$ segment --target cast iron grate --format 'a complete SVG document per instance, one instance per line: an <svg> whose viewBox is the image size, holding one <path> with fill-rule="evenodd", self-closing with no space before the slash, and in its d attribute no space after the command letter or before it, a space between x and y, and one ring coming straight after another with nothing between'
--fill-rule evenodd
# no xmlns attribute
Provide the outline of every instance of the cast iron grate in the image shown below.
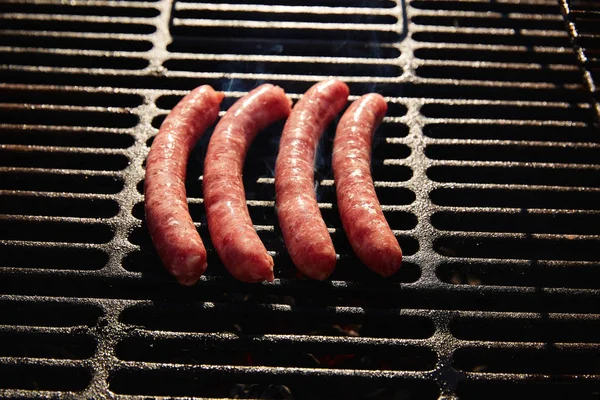
<svg viewBox="0 0 600 400"><path fill-rule="evenodd" d="M598 399L599 392L600 257L599 253L600 141L594 76L597 72L597 7L592 1L519 0L392 0L244 1L120 1L0 0L0 343L0 395L4 398L107 398L140 399L150 396L221 398L463 399L528 397ZM180 288L161 268L144 226L142 182L144 158L165 115L187 91L204 82L227 93L224 109L250 88L267 81L282 85L295 99L315 82L330 75L342 76L356 96L372 90L387 95L390 106L374 147L373 176L384 211L405 252L405 264L397 276L385 281L370 274L352 255L337 214L329 157L334 129L325 134L317 167L317 194L341 258L332 280L322 283L299 280L282 244L273 207L273 170L281 123L260 135L249 156L244 178L250 212L259 234L275 257L278 279L271 284L247 285L231 280L211 248L202 203L202 164L207 138L202 139L191 159L187 184L191 213L210 252L210 271L195 288Z"/></svg>

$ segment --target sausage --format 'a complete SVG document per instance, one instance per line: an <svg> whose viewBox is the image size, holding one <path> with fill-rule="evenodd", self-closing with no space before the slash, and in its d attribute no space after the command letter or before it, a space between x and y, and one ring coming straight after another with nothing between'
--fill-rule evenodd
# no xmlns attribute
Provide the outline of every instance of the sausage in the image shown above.
<svg viewBox="0 0 600 400"><path fill-rule="evenodd" d="M324 280L333 272L336 262L336 253L331 239L318 207L314 186L314 167L316 150L322 133L347 102L349 90L346 84L338 80L332 79L313 85L295 106L291 115L284 127L280 143L276 167L275 185L277 213L285 244L292 260L301 273L312 279Z"/></svg>
<svg viewBox="0 0 600 400"><path fill-rule="evenodd" d="M254 229L247 207L242 178L242 172L246 153L257 133L276 121L287 117L291 111L291 101L287 98L283 89L269 84L265 84L256 88L235 103L217 125L209 143L204 166L203 186L205 206L211 238L215 248L225 266L236 279L246 282L272 281L274 277L273 270L273 261Z"/></svg>
<svg viewBox="0 0 600 400"><path fill-rule="evenodd" d="M343 226L353 250L360 260L373 271L385 277L391 276L399 269L402 259L402 251L386 220L376 195L370 169L372 137L387 110L387 104L379 94L366 94L353 103L343 115L338 125L334 142L332 164L336 189L338 207Z"/></svg>
<svg viewBox="0 0 600 400"><path fill-rule="evenodd" d="M206 250L190 216L186 196L185 181L187 164L190 153L198 139L217 118L224 93L216 92L209 86L205 85L194 89L175 106L163 123L151 147L146 164L145 191L145 207L146 219L151 238L164 265L182 285L191 285L196 283L207 267Z"/></svg>

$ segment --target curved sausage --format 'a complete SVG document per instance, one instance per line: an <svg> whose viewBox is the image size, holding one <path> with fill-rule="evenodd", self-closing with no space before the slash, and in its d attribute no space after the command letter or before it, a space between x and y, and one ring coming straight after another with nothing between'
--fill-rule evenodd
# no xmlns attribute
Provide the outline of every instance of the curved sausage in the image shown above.
<svg viewBox="0 0 600 400"><path fill-rule="evenodd" d="M402 259L402 251L384 216L377 198L370 170L372 137L387 110L387 104L379 94L367 94L353 103L344 114L338 125L334 142L332 163L339 211L344 228L353 249L359 259L373 271L385 277L393 275L399 269Z"/></svg>
<svg viewBox="0 0 600 400"><path fill-rule="evenodd" d="M342 109L346 103L349 92L348 86L339 80L331 79L312 86L295 106L291 115L286 123L281 137L276 167L275 187L276 191L276 203L279 222L287 249L294 264L303 274L313 279L324 280L333 272L336 262L336 253L331 239L318 207L314 186L314 171L315 155L319 140L323 132L333 119Z"/></svg>
<svg viewBox="0 0 600 400"><path fill-rule="evenodd" d="M187 202L185 185L186 169L190 152L199 138L218 116L220 105L224 95L205 85L195 89L182 99L169 114L163 123L151 147L146 164L145 191L145 205L146 219L151 238L164 265L182 285L193 285L205 271L207 265L205 248L190 216Z"/></svg>
<svg viewBox="0 0 600 400"><path fill-rule="evenodd" d="M203 183L205 207L212 241L224 265L236 279L246 282L272 281L274 277L273 272L273 261L254 229L247 207L242 178L242 171L247 150L258 132L275 122L288 116L291 111L291 102L281 88L266 83L253 90L235 103L217 125L209 143L207 154L205 159Z"/></svg>

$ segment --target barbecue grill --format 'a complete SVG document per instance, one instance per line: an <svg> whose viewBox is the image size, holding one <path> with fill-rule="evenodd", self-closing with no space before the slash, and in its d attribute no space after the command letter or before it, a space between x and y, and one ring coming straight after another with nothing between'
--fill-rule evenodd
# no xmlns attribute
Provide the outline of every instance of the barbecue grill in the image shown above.
<svg viewBox="0 0 600 400"><path fill-rule="evenodd" d="M600 398L600 144L598 95L600 8L594 0L316 0L311 2L267 0L193 2L188 0L120 1L1 0L0 7L0 345L0 395L4 398L121 398L176 397L294 399L389 399ZM191 213L209 251L209 270L195 287L180 287L162 268L144 226L143 197L144 159L165 115L188 90L205 83L226 92L223 111L248 90L263 82L279 84L296 99L312 84L331 75L344 79L355 97L373 90L387 96L390 106L374 145L373 177L384 212L406 255L400 273L387 280L374 276L352 254L337 213L330 161L333 128L324 135L317 164L317 196L341 259L333 276L326 283L299 279L283 245L274 210L273 172L281 123L260 134L248 155L244 178L250 213L260 236L276 261L274 283L246 285L232 280L211 247L202 202L202 167L207 138L202 139L190 160L187 185Z"/></svg>

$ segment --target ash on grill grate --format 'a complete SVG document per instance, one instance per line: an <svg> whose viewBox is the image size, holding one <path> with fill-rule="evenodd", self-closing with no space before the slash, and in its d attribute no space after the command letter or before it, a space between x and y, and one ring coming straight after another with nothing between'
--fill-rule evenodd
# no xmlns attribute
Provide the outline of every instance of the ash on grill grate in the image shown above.
<svg viewBox="0 0 600 400"><path fill-rule="evenodd" d="M128 398L188 396L231 398L465 399L517 397L596 398L598 393L599 255L598 209L600 175L593 79L598 70L596 4L588 1L327 0L301 1L115 1L5 0L0 6L0 156L0 339L0 398ZM244 178L251 217L276 262L276 282L252 286L232 280L211 248L202 202L202 170L208 135L198 145L189 164L187 187L191 214L209 250L209 273L193 288L180 288L161 267L144 225L143 197L144 159L166 114L188 90L204 82L226 93L223 111L247 91L264 81L279 84L296 99L313 83L330 74L345 78L354 96L375 91L387 96L390 107L374 143L373 177L384 212L403 247L405 260L400 272L388 281L375 276L353 256L338 217L330 159L334 126L323 137L316 172L317 196L341 259L329 282L299 280L282 243L274 208L273 170L281 124L262 133L249 153Z"/></svg>

